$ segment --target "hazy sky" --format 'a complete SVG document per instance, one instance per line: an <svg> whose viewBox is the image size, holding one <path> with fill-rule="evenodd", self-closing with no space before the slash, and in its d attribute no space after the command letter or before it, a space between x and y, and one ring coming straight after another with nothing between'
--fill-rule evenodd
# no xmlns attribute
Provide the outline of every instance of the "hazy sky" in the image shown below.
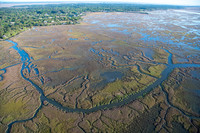
<svg viewBox="0 0 200 133"><path fill-rule="evenodd" d="M85 1L94 2L128 2L143 3L159 4L163 4L178 5L200 5L200 0L76 0L74 1L87 2ZM0 2L36 2L47 1L51 2L53 1L55 2L56 0L0 0ZM66 1L71 1L71 2L75 0L58 0L59 1L63 1L68 2Z"/></svg>

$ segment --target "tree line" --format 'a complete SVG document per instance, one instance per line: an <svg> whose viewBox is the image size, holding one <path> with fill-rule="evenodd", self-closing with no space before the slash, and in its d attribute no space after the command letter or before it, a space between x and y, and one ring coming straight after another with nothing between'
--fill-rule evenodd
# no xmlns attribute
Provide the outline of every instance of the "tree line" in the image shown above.
<svg viewBox="0 0 200 133"><path fill-rule="evenodd" d="M174 9L178 9L183 7L178 6L174 6L154 5L150 5L128 4L89 4L83 3L81 4L66 4L44 5L33 5L17 6L10 8L0 8L0 37L1 39L5 39L14 36L19 33L23 31L31 28L34 26L40 26L61 25L65 25L76 24L80 22L82 15L87 12L138 12L145 13L145 11L159 10Z"/></svg>

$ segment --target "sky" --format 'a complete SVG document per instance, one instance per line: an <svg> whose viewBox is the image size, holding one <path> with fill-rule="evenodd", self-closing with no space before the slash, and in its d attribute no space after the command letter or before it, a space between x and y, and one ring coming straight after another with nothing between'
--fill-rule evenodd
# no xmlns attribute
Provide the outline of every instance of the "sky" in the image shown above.
<svg viewBox="0 0 200 133"><path fill-rule="evenodd" d="M87 2L85 1L94 2L131 2L138 3L153 4L161 4L176 5L189 5L198 6L196 5L200 6L200 0L76 0L74 1ZM43 1L48 2L46 1L52 2L56 2L56 0L0 0L0 2L45 2ZM63 1L67 2L69 1L71 2L75 0L57 0L59 1Z"/></svg>

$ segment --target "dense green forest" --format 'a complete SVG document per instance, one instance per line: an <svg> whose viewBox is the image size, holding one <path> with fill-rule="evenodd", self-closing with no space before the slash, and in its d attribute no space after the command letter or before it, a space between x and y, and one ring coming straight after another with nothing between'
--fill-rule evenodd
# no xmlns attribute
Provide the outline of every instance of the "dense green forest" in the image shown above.
<svg viewBox="0 0 200 133"><path fill-rule="evenodd" d="M40 26L59 25L63 25L76 24L80 22L81 18L81 16L85 14L85 12L136 12L145 13L145 11L158 10L162 10L174 8L181 8L183 7L175 6L153 5L146 5L126 4L57 4L53 5L32 5L18 6L10 8L0 8L0 37L1 39L5 39L13 36L21 32L34 26Z"/></svg>

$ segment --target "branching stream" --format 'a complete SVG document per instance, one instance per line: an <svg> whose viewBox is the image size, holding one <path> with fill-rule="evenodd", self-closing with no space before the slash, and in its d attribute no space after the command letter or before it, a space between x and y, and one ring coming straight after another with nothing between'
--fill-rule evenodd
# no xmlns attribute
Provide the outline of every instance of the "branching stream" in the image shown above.
<svg viewBox="0 0 200 133"><path fill-rule="evenodd" d="M99 110L103 110L115 107L123 106L123 105L127 104L141 96L149 92L156 87L160 85L162 85L163 81L165 81L168 77L171 72L176 68L199 67L197 68L200 68L200 64L173 64L172 61L172 55L168 50L164 49L168 54L169 52L168 60L168 64L166 65L166 69L162 72L161 77L156 80L155 82L148 86L143 90L135 94L133 94L129 96L122 101L120 101L116 103L112 103L105 105L97 106L89 109L73 108L65 107L63 106L59 103L58 102L48 98L45 96L43 90L35 83L24 75L24 70L26 69L29 71L31 69L30 67L32 63L31 58L28 53L27 53L23 50L19 48L17 43L10 40L6 40L9 42L14 44L14 46L12 46L13 49L17 51L21 58L22 64L21 70L21 74L22 78L29 82L32 86L36 88L36 89L40 94L40 99L41 103L37 110L36 110L34 114L31 118L22 120L17 120L12 122L8 125L7 132L8 133L10 132L13 124L17 123L24 122L34 119L37 115L40 109L42 108L44 101L46 101L48 102L59 109L67 112L71 112L88 113L94 112ZM0 74L0 80L4 78L1 75ZM188 116L192 118L197 118L193 116L192 116ZM168 95L166 95L166 96L168 100ZM181 110L179 110L183 113L185 113Z"/></svg>

